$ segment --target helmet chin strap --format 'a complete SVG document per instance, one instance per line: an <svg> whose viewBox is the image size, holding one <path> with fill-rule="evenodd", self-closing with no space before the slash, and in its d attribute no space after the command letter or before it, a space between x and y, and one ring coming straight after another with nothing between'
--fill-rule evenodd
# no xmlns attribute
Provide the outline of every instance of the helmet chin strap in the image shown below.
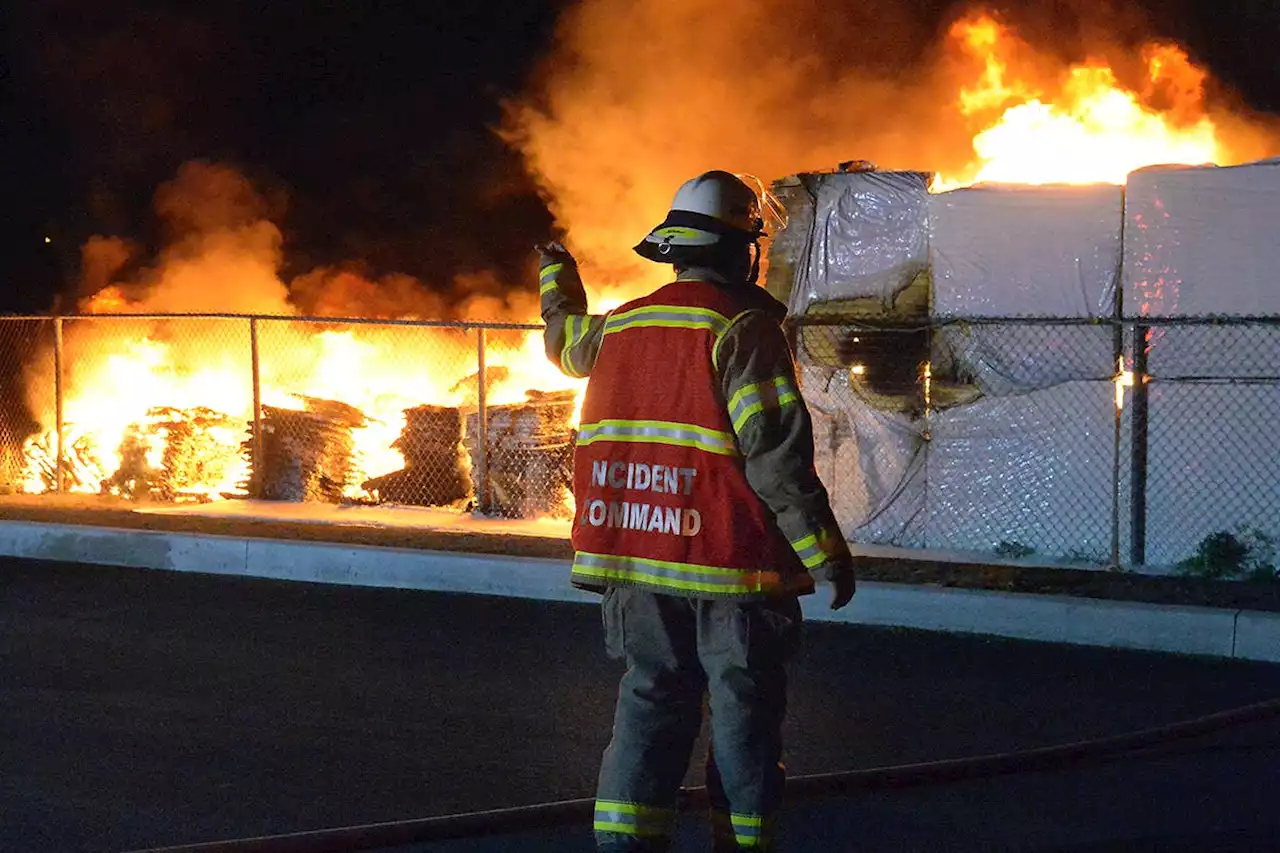
<svg viewBox="0 0 1280 853"><path fill-rule="evenodd" d="M751 240L750 249L752 256L752 264L747 279L747 283L753 285L757 285L759 276L761 256L761 249L758 237Z"/></svg>

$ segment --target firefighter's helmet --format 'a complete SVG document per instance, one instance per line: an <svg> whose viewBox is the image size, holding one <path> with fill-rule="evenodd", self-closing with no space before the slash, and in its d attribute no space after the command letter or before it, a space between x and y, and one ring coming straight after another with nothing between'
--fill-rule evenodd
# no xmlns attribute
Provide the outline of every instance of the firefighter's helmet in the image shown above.
<svg viewBox="0 0 1280 853"><path fill-rule="evenodd" d="M651 231L634 249L641 256L659 263L700 265L722 248L756 244L765 233L765 222L762 216L762 202L768 214L781 219L781 205L764 190L757 191L736 175L723 171L710 171L687 181L677 191L665 220Z"/></svg>

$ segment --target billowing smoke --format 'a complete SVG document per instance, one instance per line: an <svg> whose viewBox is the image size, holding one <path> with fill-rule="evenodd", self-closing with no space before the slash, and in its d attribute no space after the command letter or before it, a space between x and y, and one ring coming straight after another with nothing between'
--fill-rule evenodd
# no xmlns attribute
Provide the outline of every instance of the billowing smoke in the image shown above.
<svg viewBox="0 0 1280 853"><path fill-rule="evenodd" d="M448 282L429 284L404 274L370 275L356 259L349 266L316 268L284 280L285 246L279 222L284 212L282 202L259 191L241 172L226 164L191 161L155 193L154 210L163 227L164 244L154 258L137 260L139 249L121 237L94 236L82 248L81 310L91 313L230 313L290 316L444 319L492 319L511 316L525 318L536 315L535 296L515 290L504 298L504 284L491 274L465 273Z"/></svg>
<svg viewBox="0 0 1280 853"><path fill-rule="evenodd" d="M846 160L868 160L883 168L963 173L974 160L973 138L991 114L963 114L958 106L962 87L981 81L986 68L981 46L967 46L951 28L979 11L957 3L949 13L926 13L922 3L874 0L842 5L813 0L767 0L736 4L705 0L582 0L563 18L558 41L532 94L510 107L506 131L545 190L553 212L599 291L635 289L659 275L629 250L662 216L680 182L709 168L751 173L767 181L800 171L829 169ZM1089 4L1043 3L1008 58L1051 90L1062 85L1065 66L1099 56L1115 63L1117 74L1142 75L1146 66L1130 61L1145 28L1137 14L1114 15L1108 4L1092 4L1093 19L1077 14ZM1173 91L1136 78L1126 82L1139 95L1196 102L1188 122L1203 116L1205 91L1191 80L1193 91ZM1109 29L1103 31L1100 12L1108 12ZM1240 158L1262 154L1256 145Z"/></svg>

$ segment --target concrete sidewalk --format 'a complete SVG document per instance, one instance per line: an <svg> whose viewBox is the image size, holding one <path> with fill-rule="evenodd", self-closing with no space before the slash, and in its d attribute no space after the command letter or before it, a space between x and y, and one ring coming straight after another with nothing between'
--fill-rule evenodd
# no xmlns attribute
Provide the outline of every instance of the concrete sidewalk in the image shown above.
<svg viewBox="0 0 1280 853"><path fill-rule="evenodd" d="M497 595L522 598L590 603L596 599L569 586L567 560L167 531L153 531L25 521L0 521L0 556L44 560L352 585ZM1050 642L1147 650L1280 663L1280 613L1107 601L1069 596L1048 596L865 582L851 606L834 614L826 608L826 590L805 599L805 614L808 619L996 636Z"/></svg>

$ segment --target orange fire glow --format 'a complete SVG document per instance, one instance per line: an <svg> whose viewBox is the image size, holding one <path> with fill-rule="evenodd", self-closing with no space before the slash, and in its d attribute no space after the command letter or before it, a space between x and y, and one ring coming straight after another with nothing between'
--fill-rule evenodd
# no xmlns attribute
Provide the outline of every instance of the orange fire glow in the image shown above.
<svg viewBox="0 0 1280 853"><path fill-rule="evenodd" d="M1043 184L1123 183L1131 171L1148 165L1224 163L1233 159L1215 124L1203 109L1205 73L1191 62L1185 51L1175 45L1151 43L1142 49L1143 79L1131 89L1121 83L1112 67L1098 59L1056 69L1052 79L1037 79L1029 61L1017 61L1035 52L990 15L982 14L963 19L953 26L950 37L970 63L981 67L976 80L961 87L957 101L960 113L982 125L972 139L976 159L961 173L939 176L935 189L949 189L980 182ZM1163 110L1147 105L1157 94L1172 102Z"/></svg>
<svg viewBox="0 0 1280 853"><path fill-rule="evenodd" d="M583 263L595 311L605 311L665 281L671 270L637 260L629 248L661 217L678 182L707 168L726 168L773 177L864 156L886 168L932 168L929 159L954 165L938 174L935 191L990 181L1028 183L1120 183L1135 168L1162 163L1231 163L1258 156L1261 131L1205 105L1206 76L1178 46L1152 43L1141 50L1139 73L1095 58L1068 65L1034 48L993 15L975 12L954 24L938 57L909 82L870 81L824 57L796 63L790 53L758 57L742 45L772 46L776 32L769 16L734 12L720 36L702 31L702 5L605 0L576 7L574 28L565 31L574 55L550 74L548 106L518 110L516 139ZM400 469L405 459L392 445L404 425L404 410L426 404L476 407L477 333L401 325L312 324L290 319L298 296L333 287L310 303L317 314L367 310L371 316L437 318L449 306L438 294L408 312L393 304L401 293L418 299L428 290L405 278L373 283L321 270L290 283L279 279L282 238L245 179L208 164L184 171L157 196L157 210L182 235L133 286L115 282L131 251L122 241L99 237L89 245L101 258L85 265L93 294L81 307L92 314L228 311L280 317L258 322L262 404L301 410L307 397L338 401L359 409L369 421L354 432L360 473L368 479ZM140 442L154 466L176 418L199 424L200 439L220 461L197 473L188 493L210 497L243 493L246 463L240 447L254 412L247 319L130 319L114 316L65 321L63 441L82 491L112 490L129 441ZM527 391L581 389L546 360L538 332L491 332L487 352L487 399L492 405L522 401ZM44 430L28 442L27 491L47 491L55 420L50 358L28 368L29 403ZM679 39L610 40L622 21L638 32L699 33L696 51ZM527 313L493 319L534 320L532 281ZM349 483L347 496L363 497L360 483ZM1123 403L1123 374L1117 381L1117 405ZM672 79L680 80L680 97L672 98ZM667 18L691 15L689 27Z"/></svg>

